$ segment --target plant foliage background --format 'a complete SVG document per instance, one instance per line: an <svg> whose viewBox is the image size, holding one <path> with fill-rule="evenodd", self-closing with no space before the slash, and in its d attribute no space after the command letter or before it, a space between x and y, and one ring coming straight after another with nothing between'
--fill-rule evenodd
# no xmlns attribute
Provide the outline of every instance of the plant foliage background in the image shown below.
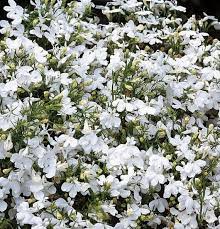
<svg viewBox="0 0 220 229"><path fill-rule="evenodd" d="M220 147L220 134L219 129L220 119L220 41L209 36L207 32L212 26L218 28L219 24L215 17L207 16L197 20L195 16L186 19L185 9L174 1L154 0L115 0L105 6L96 6L89 0L73 1L39 0L31 1L30 10L17 5L14 0L9 0L9 6L4 7L9 19L0 21L0 111L0 228L31 228L35 229L86 228L104 229L109 228L125 229L130 228L173 228L177 229L208 228L219 228L220 216L220 165L219 161ZM101 12L105 15L105 22L101 21L95 12Z"/></svg>

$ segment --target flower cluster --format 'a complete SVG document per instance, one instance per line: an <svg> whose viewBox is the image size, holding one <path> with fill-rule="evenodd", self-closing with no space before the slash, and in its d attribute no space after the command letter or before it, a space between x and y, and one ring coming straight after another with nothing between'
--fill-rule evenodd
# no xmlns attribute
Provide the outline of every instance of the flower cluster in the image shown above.
<svg viewBox="0 0 220 229"><path fill-rule="evenodd" d="M156 228L194 229L199 228L219 228L220 224L220 50L220 41L209 36L208 27L218 25L217 19L209 16L199 19L194 16L187 19L184 15L185 8L177 5L176 1L154 0L115 0L104 6L96 6L89 0L74 1L56 0L31 0L30 9L24 9L16 4L15 0L9 0L9 6L5 7L9 19L0 21L0 31L2 39L0 43L0 228L30 228L34 229L87 228L101 229ZM97 10L102 12L108 23L102 22Z"/></svg>

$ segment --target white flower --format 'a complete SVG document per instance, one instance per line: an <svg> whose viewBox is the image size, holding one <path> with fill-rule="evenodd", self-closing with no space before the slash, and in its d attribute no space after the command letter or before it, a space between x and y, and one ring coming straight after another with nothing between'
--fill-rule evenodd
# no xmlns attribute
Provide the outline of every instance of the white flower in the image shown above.
<svg viewBox="0 0 220 229"><path fill-rule="evenodd" d="M59 136L57 140L57 141L59 144L63 144L64 149L65 148L67 147L76 148L78 145L78 140L74 138L69 136L70 135L68 135L63 134Z"/></svg>
<svg viewBox="0 0 220 229"><path fill-rule="evenodd" d="M29 80L34 83L37 83L42 81L42 77L39 71L37 70L35 70L31 72Z"/></svg>
<svg viewBox="0 0 220 229"><path fill-rule="evenodd" d="M135 106L137 110L139 115L144 115L148 114L151 115L155 115L157 112L156 108L146 105L142 100L137 100L134 102L134 106Z"/></svg>
<svg viewBox="0 0 220 229"><path fill-rule="evenodd" d="M43 34L43 30L42 32L41 27L37 26L35 26L34 29L30 30L30 34L32 34L38 37L38 38L42 38Z"/></svg>
<svg viewBox="0 0 220 229"><path fill-rule="evenodd" d="M16 26L17 25L21 23L22 21L24 11L22 7L16 4L17 3L13 0L8 0L9 6L5 6L4 9L4 10L8 12L7 15L8 18L13 19L12 24Z"/></svg>
<svg viewBox="0 0 220 229"><path fill-rule="evenodd" d="M80 184L78 183L69 183L65 182L64 184L63 182L61 189L63 190L61 191L68 192L69 192L69 196L72 198L76 198L75 197L80 190Z"/></svg>
<svg viewBox="0 0 220 229"><path fill-rule="evenodd" d="M37 225L42 223L42 219L40 217L34 216L34 210L33 208L29 208L29 204L26 202L22 202L17 206L17 210L18 212L16 216L19 223L20 221L21 225L27 224L32 225Z"/></svg>
<svg viewBox="0 0 220 229"><path fill-rule="evenodd" d="M11 157L11 162L14 162L16 168L24 169L26 170L30 170L32 166L33 162L28 156L28 150L29 150L27 146L26 148L19 151L19 153L14 153Z"/></svg>
<svg viewBox="0 0 220 229"><path fill-rule="evenodd" d="M113 113L103 112L102 114L101 112L100 118L100 122L103 128L108 128L110 129L115 128L119 128L121 123L121 119L117 116L119 115Z"/></svg>
<svg viewBox="0 0 220 229"><path fill-rule="evenodd" d="M99 139L95 133L90 133L85 135L79 139L79 145L82 147L86 154L87 153L91 153L89 152L94 151L98 152L102 150L102 146L103 144L101 140L102 139Z"/></svg>
<svg viewBox="0 0 220 229"><path fill-rule="evenodd" d="M0 130L1 128L4 132L5 131L11 128L14 128L19 119L21 119L23 118L21 114L21 110L23 105L21 101L17 102L17 101L10 104L8 104L7 109L7 113L3 114L0 114Z"/></svg>
<svg viewBox="0 0 220 229"><path fill-rule="evenodd" d="M112 148L108 150L108 159L107 161L108 165L110 168L115 166L126 165L131 165L136 166L139 168L143 168L144 162L141 151L135 146L131 146L123 144L122 144L114 148Z"/></svg>
<svg viewBox="0 0 220 229"><path fill-rule="evenodd" d="M72 80L73 79L68 78L69 74L67 73L62 73L61 76L61 82L63 85L67 85L71 84Z"/></svg>
<svg viewBox="0 0 220 229"><path fill-rule="evenodd" d="M33 51L36 61L37 61L42 64L46 63L47 59L47 57L46 57L48 53L41 47L37 45L35 45Z"/></svg>
<svg viewBox="0 0 220 229"><path fill-rule="evenodd" d="M100 70L99 68L94 71L93 75L92 75L88 78L87 76L85 79L86 81L84 82L89 82L90 84L90 85L85 87L86 91L92 91L98 89L103 89L104 87L104 85L103 85L106 81L106 79L100 74Z"/></svg>
<svg viewBox="0 0 220 229"><path fill-rule="evenodd" d="M110 58L110 62L108 66L107 65L107 70L108 68L110 75L113 71L114 72L118 70L122 67L126 65L125 64L121 59L121 55L122 56L121 50L117 49L119 50L115 50L114 55L111 55Z"/></svg>
<svg viewBox="0 0 220 229"><path fill-rule="evenodd" d="M76 198L74 197L76 196L78 192L80 192L84 195L86 195L87 191L90 187L91 186L87 183L84 183L80 182L82 183L77 182L71 183L70 183L67 182L63 183L61 187L62 191L67 192L69 192L69 196L72 198Z"/></svg>
<svg viewBox="0 0 220 229"><path fill-rule="evenodd" d="M31 179L30 190L33 194L34 192L34 197L38 200L42 200L44 197L44 193L42 192L44 188L42 180L40 175L33 172L32 173Z"/></svg>
<svg viewBox="0 0 220 229"><path fill-rule="evenodd" d="M185 189L184 188L183 183L180 181L174 181L173 183L169 183L169 184L165 186L164 194L163 197L166 198L170 198L171 195L177 196L178 193L183 193Z"/></svg>
<svg viewBox="0 0 220 229"><path fill-rule="evenodd" d="M3 145L5 146L3 146L6 151L10 151L13 147L13 142L12 141L11 134L9 134L7 138L4 142Z"/></svg>
<svg viewBox="0 0 220 229"><path fill-rule="evenodd" d="M158 199L156 199L152 201L149 203L149 207L151 210L155 210L156 209L161 213L165 211L165 209L169 208L168 207L168 203L166 199L160 198Z"/></svg>
<svg viewBox="0 0 220 229"><path fill-rule="evenodd" d="M118 212L115 208L115 205L104 204L101 206L104 211L105 212L106 212L114 216L117 214L118 214Z"/></svg>
<svg viewBox="0 0 220 229"><path fill-rule="evenodd" d="M75 114L77 111L77 109L74 105L73 107L73 103L72 103L70 98L68 97L63 97L61 101L62 105L61 110L60 108L60 113L62 114L71 115Z"/></svg>
<svg viewBox="0 0 220 229"><path fill-rule="evenodd" d="M38 160L38 164L40 168L43 168L43 170L46 174L47 179L48 178L51 178L55 176L56 170L57 157L54 153L53 151L49 151L51 152L46 152L44 156L40 157Z"/></svg>
<svg viewBox="0 0 220 229"><path fill-rule="evenodd" d="M178 207L181 212L182 210L186 209L188 214L190 214L194 212L199 209L200 205L199 205L198 201L192 199L190 196L186 195L180 195L182 196L178 197L179 205L179 207Z"/></svg>
<svg viewBox="0 0 220 229"><path fill-rule="evenodd" d="M196 175L201 173L202 172L202 168L206 165L206 162L203 160L198 160L193 162L191 162L193 163L189 162L185 165L183 167L179 166L176 167L176 170L180 172L181 176L181 178L184 180L188 178L186 177L192 178L196 176Z"/></svg>
<svg viewBox="0 0 220 229"><path fill-rule="evenodd" d="M0 29L0 33L4 34L8 32L9 33L11 34L12 30L11 32L12 29L11 26L9 22L5 20L0 20L0 27L3 29Z"/></svg>
<svg viewBox="0 0 220 229"><path fill-rule="evenodd" d="M176 146L179 151L176 152L176 153L179 157L183 155L184 155L185 158L190 161L193 161L195 157L195 155L193 151L189 149L190 141L191 141L191 137L189 136L183 137L181 140L179 135L175 135L175 137L173 138L169 138L169 142L174 146Z"/></svg>
<svg viewBox="0 0 220 229"><path fill-rule="evenodd" d="M82 0L79 2L77 2L76 7L74 10L78 13L83 15L83 14L85 11L86 7L90 6L92 4L91 1L92 0Z"/></svg>
<svg viewBox="0 0 220 229"><path fill-rule="evenodd" d="M196 97L194 101L195 105L197 108L198 109L204 108L207 103L208 105L209 101L209 94L207 92L203 91L199 91L196 93Z"/></svg>
<svg viewBox="0 0 220 229"><path fill-rule="evenodd" d="M112 102L112 105L117 108L115 109L119 112L123 112L125 110L129 112L132 112L134 110L134 106L130 103L126 102L123 101L125 100L120 99L116 99L116 100Z"/></svg>
<svg viewBox="0 0 220 229"><path fill-rule="evenodd" d="M7 208L8 205L7 204L4 200L0 200L0 212L4 212Z"/></svg>
<svg viewBox="0 0 220 229"><path fill-rule="evenodd" d="M198 227L197 218L196 220L196 215L194 214L189 214L187 211L187 210L179 212L177 210L177 217L180 222L181 222L184 227L183 228L197 229ZM179 228L182 229L182 227L178 224L178 226L180 226Z"/></svg>
<svg viewBox="0 0 220 229"><path fill-rule="evenodd" d="M6 39L6 44L8 48L8 50L14 54L14 52L18 52L19 48L20 48L22 43L20 39L18 38L17 38L13 40L9 38Z"/></svg>
<svg viewBox="0 0 220 229"><path fill-rule="evenodd" d="M104 48L97 47L97 49L95 49L95 56L98 62L102 65L106 66L108 63L106 59L107 57L107 48L103 47Z"/></svg>
<svg viewBox="0 0 220 229"><path fill-rule="evenodd" d="M208 224L214 223L217 219L216 215L215 214L214 210L210 210L206 212L205 217L206 222L210 223Z"/></svg>
<svg viewBox="0 0 220 229"><path fill-rule="evenodd" d="M150 186L153 186L154 187L159 184L164 184L166 180L165 176L163 174L159 174L154 172L150 170L148 170L143 176L140 182L142 188L145 189L149 189Z"/></svg>
<svg viewBox="0 0 220 229"><path fill-rule="evenodd" d="M150 155L149 162L149 166L150 166L149 168L150 170L155 172L158 173L163 173L164 170L167 170L171 168L171 165L168 159L162 156L156 155L152 155L151 157Z"/></svg>

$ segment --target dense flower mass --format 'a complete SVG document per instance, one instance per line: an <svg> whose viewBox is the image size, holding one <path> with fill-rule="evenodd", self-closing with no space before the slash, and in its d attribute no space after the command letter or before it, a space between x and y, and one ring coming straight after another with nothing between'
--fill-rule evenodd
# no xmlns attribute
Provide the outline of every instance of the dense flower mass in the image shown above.
<svg viewBox="0 0 220 229"><path fill-rule="evenodd" d="M69 228L120 229L135 228L139 229L150 228L185 229L208 228L220 228L220 46L220 41L209 36L207 32L210 27L218 24L214 17L206 16L199 20L195 16L187 19L184 15L185 8L177 5L176 1L154 0L115 0L104 6L96 6L89 0L74 1L56 0L32 0L29 9L24 9L13 0L9 0L9 6L5 7L9 19L0 21L1 40L0 45L0 228L65 229ZM107 21L103 22L96 12L101 10Z"/></svg>

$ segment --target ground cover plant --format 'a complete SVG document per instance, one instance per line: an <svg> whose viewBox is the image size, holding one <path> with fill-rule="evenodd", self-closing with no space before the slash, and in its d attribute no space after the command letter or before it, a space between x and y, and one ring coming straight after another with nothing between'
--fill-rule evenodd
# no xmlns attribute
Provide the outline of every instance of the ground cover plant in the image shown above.
<svg viewBox="0 0 220 229"><path fill-rule="evenodd" d="M219 228L220 224L220 131L220 41L211 37L207 32L211 26L219 27L219 23L215 18L207 15L200 19L193 16L187 19L184 13L185 9L174 1L154 0L115 0L104 6L96 6L89 0L74 1L56 0L30 0L30 8L24 9L13 0L9 0L9 6L4 7L9 19L0 21L1 40L0 45L0 228L64 229L69 228L120 229L135 228L139 229L150 228L184 229L203 228ZM101 12L105 17L104 21L94 12Z"/></svg>

